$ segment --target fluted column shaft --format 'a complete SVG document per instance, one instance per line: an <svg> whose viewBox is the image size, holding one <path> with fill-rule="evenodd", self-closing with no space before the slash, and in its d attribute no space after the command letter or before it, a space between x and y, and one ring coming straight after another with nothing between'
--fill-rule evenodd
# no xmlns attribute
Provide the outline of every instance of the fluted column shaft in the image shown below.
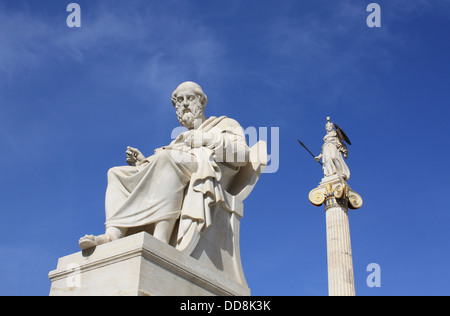
<svg viewBox="0 0 450 316"><path fill-rule="evenodd" d="M327 245L328 277L329 296L355 296L355 292L353 268L349 223L348 214L348 209L344 206L337 204L326 209L326 223Z"/></svg>

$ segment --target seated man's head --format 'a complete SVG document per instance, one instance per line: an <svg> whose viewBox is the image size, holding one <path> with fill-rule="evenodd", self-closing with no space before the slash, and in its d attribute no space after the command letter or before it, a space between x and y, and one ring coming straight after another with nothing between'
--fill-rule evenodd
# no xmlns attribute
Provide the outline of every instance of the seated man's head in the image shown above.
<svg viewBox="0 0 450 316"><path fill-rule="evenodd" d="M207 98L202 89L199 85L193 82L188 81L179 85L172 94L172 103L176 109L176 113L180 124L190 129L194 128L194 122L203 122L205 119L204 110L207 103Z"/></svg>

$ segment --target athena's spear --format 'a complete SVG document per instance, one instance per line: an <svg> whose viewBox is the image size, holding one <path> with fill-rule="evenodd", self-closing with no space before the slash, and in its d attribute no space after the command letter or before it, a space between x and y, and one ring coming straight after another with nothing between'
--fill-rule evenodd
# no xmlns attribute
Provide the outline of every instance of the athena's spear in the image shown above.
<svg viewBox="0 0 450 316"><path fill-rule="evenodd" d="M298 141L302 147L303 146L311 155L311 156L315 158L314 154L299 140ZM323 163L318 160L316 160L319 164L323 166Z"/></svg>

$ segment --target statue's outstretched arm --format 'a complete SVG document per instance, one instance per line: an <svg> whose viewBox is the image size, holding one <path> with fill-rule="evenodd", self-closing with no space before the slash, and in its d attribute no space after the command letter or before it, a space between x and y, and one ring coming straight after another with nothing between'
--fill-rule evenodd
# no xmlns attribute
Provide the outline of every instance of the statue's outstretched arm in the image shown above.
<svg viewBox="0 0 450 316"><path fill-rule="evenodd" d="M315 158L316 161L320 161L320 160L323 156L322 152L321 154L316 157Z"/></svg>

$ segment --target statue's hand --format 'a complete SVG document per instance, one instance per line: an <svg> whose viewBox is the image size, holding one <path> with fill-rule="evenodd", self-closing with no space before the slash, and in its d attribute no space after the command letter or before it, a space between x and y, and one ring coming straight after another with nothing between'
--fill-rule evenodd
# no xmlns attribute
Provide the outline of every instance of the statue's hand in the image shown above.
<svg viewBox="0 0 450 316"><path fill-rule="evenodd" d="M198 148L209 145L212 141L212 137L209 133L193 130L187 140L189 141L191 148Z"/></svg>
<svg viewBox="0 0 450 316"><path fill-rule="evenodd" d="M145 159L145 157L138 149L128 146L126 152L127 156L126 160L129 165L134 166L138 163Z"/></svg>

